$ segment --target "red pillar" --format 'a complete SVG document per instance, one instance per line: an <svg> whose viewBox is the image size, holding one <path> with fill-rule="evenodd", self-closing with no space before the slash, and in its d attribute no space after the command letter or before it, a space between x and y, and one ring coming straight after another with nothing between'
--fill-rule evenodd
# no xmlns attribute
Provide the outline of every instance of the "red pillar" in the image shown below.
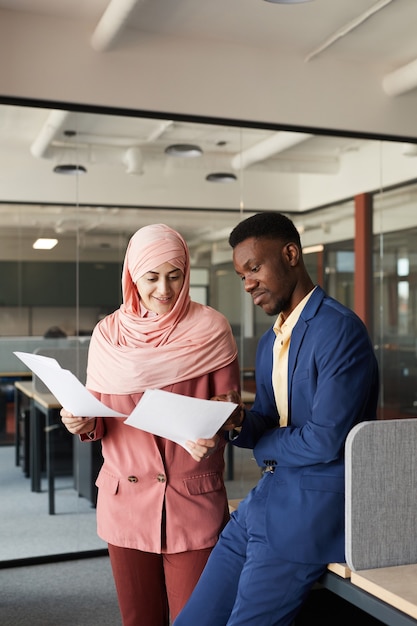
<svg viewBox="0 0 417 626"><path fill-rule="evenodd" d="M372 202L372 196L368 192L355 197L355 239L354 243L355 261L354 292L354 305L355 311L363 321L367 327L369 333L372 337L373 317L372 295L373 291L372 269L373 251L372 218L373 209Z"/></svg>

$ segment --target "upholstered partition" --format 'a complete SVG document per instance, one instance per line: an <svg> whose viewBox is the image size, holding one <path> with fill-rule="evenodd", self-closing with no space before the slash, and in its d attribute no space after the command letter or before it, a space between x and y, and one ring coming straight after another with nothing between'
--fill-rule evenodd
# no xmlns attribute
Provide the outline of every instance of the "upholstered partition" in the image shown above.
<svg viewBox="0 0 417 626"><path fill-rule="evenodd" d="M73 345L73 342L79 340L58 338L47 338L39 337L0 337L0 376L4 373L8 373L12 372L17 373L25 373L29 371L27 367L19 358L14 355L14 351L29 352L31 353L40 348L53 348L70 345Z"/></svg>
<svg viewBox="0 0 417 626"><path fill-rule="evenodd" d="M383 420L362 423L353 428L346 441L346 561L352 571L417 563L417 417L407 419Z"/></svg>

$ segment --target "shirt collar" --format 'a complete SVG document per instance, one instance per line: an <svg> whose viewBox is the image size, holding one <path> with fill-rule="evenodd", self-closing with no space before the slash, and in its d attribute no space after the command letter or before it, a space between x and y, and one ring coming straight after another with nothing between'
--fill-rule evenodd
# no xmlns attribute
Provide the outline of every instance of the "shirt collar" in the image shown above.
<svg viewBox="0 0 417 626"><path fill-rule="evenodd" d="M314 287L298 304L293 310L290 314L286 320L281 312L278 316L273 328L276 335L278 334L289 333L291 332L298 321L302 311L307 303L313 292L316 287Z"/></svg>

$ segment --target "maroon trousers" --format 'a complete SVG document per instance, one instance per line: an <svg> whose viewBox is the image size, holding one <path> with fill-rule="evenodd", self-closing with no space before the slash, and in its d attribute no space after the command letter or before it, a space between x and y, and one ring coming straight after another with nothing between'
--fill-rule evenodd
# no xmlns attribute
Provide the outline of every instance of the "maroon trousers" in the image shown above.
<svg viewBox="0 0 417 626"><path fill-rule="evenodd" d="M108 544L111 565L116 588L123 626L168 626L175 618L187 601L197 582L209 556L212 548L175 554L160 554L148 553L132 549L118 547Z"/></svg>

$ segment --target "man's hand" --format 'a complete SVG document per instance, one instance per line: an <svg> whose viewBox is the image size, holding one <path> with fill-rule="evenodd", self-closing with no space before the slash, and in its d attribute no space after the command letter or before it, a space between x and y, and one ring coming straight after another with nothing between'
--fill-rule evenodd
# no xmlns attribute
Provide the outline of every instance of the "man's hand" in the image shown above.
<svg viewBox="0 0 417 626"><path fill-rule="evenodd" d="M221 430L230 431L234 430L241 427L244 417L244 404L238 392L234 390L231 390L224 394L212 397L211 400L227 402L232 402L238 405L229 417L227 421L223 425Z"/></svg>

